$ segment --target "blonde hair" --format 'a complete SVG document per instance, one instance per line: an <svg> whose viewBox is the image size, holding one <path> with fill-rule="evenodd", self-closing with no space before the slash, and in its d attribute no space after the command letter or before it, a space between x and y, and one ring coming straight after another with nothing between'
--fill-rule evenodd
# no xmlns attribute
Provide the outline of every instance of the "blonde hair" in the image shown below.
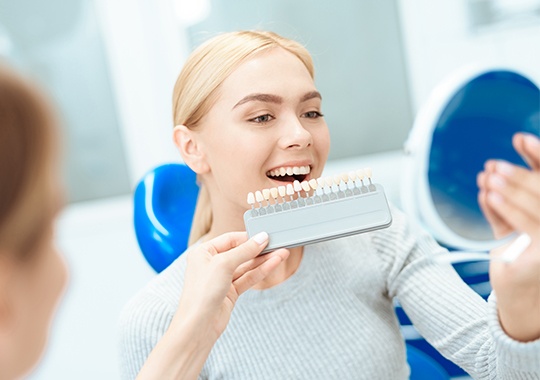
<svg viewBox="0 0 540 380"><path fill-rule="evenodd" d="M0 63L0 251L5 250L20 259L31 258L33 250L45 235L60 205L52 203L51 188L54 152L56 148L56 120L46 99L33 85Z"/></svg>
<svg viewBox="0 0 540 380"><path fill-rule="evenodd" d="M214 104L219 94L219 87L229 75L242 63L257 54L275 48L282 48L298 57L306 67L312 78L314 77L314 66L311 56L305 47L295 41L283 37L275 33L266 31L238 31L221 34L207 41L197 48L188 58L175 84L173 96L173 115L174 125L184 125L191 129L197 128L201 120ZM200 182L200 189L190 234L189 245L194 243L209 231L212 221L212 212L210 204L210 196L204 184Z"/></svg>

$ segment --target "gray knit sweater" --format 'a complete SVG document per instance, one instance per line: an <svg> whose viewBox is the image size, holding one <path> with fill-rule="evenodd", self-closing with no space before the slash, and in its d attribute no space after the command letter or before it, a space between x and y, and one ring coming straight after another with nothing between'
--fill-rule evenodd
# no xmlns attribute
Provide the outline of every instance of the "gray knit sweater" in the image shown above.
<svg viewBox="0 0 540 380"><path fill-rule="evenodd" d="M512 340L501 329L496 313L495 296L487 303L464 283L450 265L433 260L433 256L445 252L431 237L420 231L412 231L401 212L393 209L394 224L388 229L307 246L297 272L284 282L267 290L249 290L239 298L227 328L213 348L200 375L201 379L407 379L409 374L404 345L392 301L396 296L420 333L445 356L479 379L540 379L540 341L521 343ZM120 347L123 379L134 379L147 357L169 325L178 305L186 263L182 254L171 266L158 275L125 307L120 322Z"/></svg>

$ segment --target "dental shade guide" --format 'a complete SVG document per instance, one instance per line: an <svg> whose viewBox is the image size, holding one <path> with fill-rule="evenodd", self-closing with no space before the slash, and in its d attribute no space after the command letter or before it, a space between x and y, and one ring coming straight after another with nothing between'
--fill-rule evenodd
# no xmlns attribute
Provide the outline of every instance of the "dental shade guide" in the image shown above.
<svg viewBox="0 0 540 380"><path fill-rule="evenodd" d="M339 175L289 184L248 194L247 201L251 208L244 213L244 221L249 238L263 231L269 233L269 243L262 254L281 248L290 248L343 237L389 227L392 221L392 217L383 187L379 184L373 184L371 178L372 173L370 168Z"/></svg>

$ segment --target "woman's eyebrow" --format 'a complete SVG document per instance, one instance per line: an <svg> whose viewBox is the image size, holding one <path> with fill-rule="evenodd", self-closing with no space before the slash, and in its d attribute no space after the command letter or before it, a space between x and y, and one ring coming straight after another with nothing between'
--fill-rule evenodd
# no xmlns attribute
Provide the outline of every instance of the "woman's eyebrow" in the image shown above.
<svg viewBox="0 0 540 380"><path fill-rule="evenodd" d="M301 98L301 100L299 101L304 102L314 98L318 98L322 100L322 98L321 94L317 91L312 91L307 93Z"/></svg>
<svg viewBox="0 0 540 380"><path fill-rule="evenodd" d="M256 101L272 103L280 104L283 103L283 98L279 96L270 94L258 93L254 93L256 94L250 94L241 99L241 100L234 105L233 109L241 105L251 101Z"/></svg>

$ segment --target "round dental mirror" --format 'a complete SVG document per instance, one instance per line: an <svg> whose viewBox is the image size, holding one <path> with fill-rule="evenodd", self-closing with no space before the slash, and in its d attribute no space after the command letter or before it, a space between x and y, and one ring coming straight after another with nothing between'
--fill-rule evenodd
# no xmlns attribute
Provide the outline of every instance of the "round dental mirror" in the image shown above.
<svg viewBox="0 0 540 380"><path fill-rule="evenodd" d="M439 85L419 112L405 147L407 155L405 160L406 168L402 194L403 209L433 234L438 241L450 248L465 250L488 250L499 244L494 238L489 225L482 213L477 200L478 192L476 177L488 159L501 159L523 166L528 166L512 148L512 137L517 131L540 135L540 89L527 75L514 70L502 68L476 67L461 70Z"/></svg>

